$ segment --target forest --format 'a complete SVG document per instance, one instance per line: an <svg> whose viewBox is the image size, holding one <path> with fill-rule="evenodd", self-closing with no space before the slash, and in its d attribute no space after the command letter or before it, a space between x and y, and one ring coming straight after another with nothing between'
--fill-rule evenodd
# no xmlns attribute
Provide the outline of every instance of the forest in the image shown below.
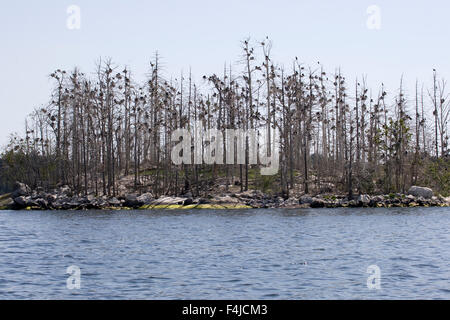
<svg viewBox="0 0 450 320"><path fill-rule="evenodd" d="M0 162L0 192L11 191L15 181L21 181L33 188L49 189L68 184L79 195L115 196L120 193L122 180L132 181L132 192L150 191L156 196L185 194L189 192L196 196L213 192L218 184L245 190L259 190L288 197L293 194L358 194L403 193L412 185L426 186L444 195L450 195L450 161L448 145L450 102L446 79L441 78L437 70L430 69L430 81L423 83L416 81L415 90L407 93L401 78L398 88L387 88L382 84L376 88L369 88L365 75L349 83L339 68L327 72L320 63L308 67L295 57L289 66L283 66L272 60L272 42L267 38L262 41L242 40L241 55L235 64L224 64L223 73L202 76L201 83L194 81L191 72L175 77L164 74L160 56L157 52L149 63L146 80L140 83L135 80L133 71L108 59L100 59L89 76L77 68L70 71L57 69L49 75L54 84L48 103L35 109L25 120L24 128L11 136L8 144L2 152ZM270 134L272 127L280 132L279 172L273 176L261 176L259 166L248 162L248 140L244 164L173 164L170 155L175 142L170 135L178 128L191 128L196 121L201 121L204 128L256 130Z"/></svg>

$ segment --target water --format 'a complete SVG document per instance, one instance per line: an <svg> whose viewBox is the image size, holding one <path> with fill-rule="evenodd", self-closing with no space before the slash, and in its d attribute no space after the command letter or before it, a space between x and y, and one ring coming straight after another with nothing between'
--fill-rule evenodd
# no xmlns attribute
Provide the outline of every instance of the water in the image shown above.
<svg viewBox="0 0 450 320"><path fill-rule="evenodd" d="M0 298L5 299L405 299L433 298L450 299L450 208L409 208L381 209L331 209L212 211L155 211L25 212L0 211ZM81 289L68 290L66 268L73 265L81 269ZM375 264L381 269L380 290L367 288L367 267Z"/></svg>

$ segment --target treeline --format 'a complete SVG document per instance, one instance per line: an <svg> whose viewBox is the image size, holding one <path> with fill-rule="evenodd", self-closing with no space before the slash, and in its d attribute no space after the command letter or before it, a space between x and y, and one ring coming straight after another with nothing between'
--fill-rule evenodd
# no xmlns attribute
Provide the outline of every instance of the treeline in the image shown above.
<svg viewBox="0 0 450 320"><path fill-rule="evenodd" d="M238 69L225 66L222 74L204 75L200 89L190 74L175 78L167 78L162 74L160 58L156 53L149 66L149 74L144 84L136 82L130 69L117 66L110 60L99 62L93 76L88 76L77 69L70 72L58 69L50 75L55 84L48 106L36 109L26 120L23 136L14 135L2 155L0 188L7 191L16 179L35 187L49 188L68 183L77 193L115 196L118 192L121 177L132 176L135 191L147 188L157 195L191 193L197 195L210 188L220 179L226 182L226 186L237 184L242 190L263 189L288 196L292 193L383 193L404 192L411 184L427 185L446 195L450 191L448 138L449 102L446 82L433 70L431 87L417 83L408 100L401 79L397 90L389 92L383 85L373 90L368 87L364 77L350 84L339 69L329 74L320 64L304 67L296 57L290 66L280 66L271 59L271 42L267 39L260 43L244 40ZM270 133L269 127L280 131L280 171L275 177L259 176L256 165L248 165L248 147L246 151L246 163L234 165L174 165L169 157L172 149L171 133L178 128L191 128L196 121L203 121L203 128L232 129L256 129Z"/></svg>

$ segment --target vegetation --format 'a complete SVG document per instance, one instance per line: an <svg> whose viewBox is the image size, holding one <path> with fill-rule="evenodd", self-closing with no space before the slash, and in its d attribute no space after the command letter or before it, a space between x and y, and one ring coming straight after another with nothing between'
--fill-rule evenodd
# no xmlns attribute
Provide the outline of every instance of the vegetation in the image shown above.
<svg viewBox="0 0 450 320"><path fill-rule="evenodd" d="M76 68L71 72L57 70L50 75L55 84L48 106L36 109L26 120L23 136L13 135L0 160L0 187L3 192L10 191L14 181L19 180L34 188L41 187L45 189L68 183L77 193L116 196L122 176L133 176L135 191L151 190L155 195L191 193L198 196L221 179L227 185L238 185L241 190L255 189L288 195L292 193L388 193L404 192L411 184L429 186L444 194L449 194L449 161L448 138L449 101L445 82L434 70L432 88L427 90L416 85L413 102L407 101L401 80L398 91L389 92L382 84L376 91L367 88L365 78L350 84L341 72L327 73L319 63L312 67L303 66L296 57L288 69L271 60L271 42L267 39L260 43L254 43L247 39L242 42L241 71L226 66L222 75L203 76L204 83L201 91L190 74L177 79L165 77L161 72L160 57L156 54L149 66L150 72L146 83L137 83L128 68L120 68L110 60L99 61L94 77L89 77ZM205 128L230 129L255 129L270 132L269 128L277 128L280 133L280 170L276 176L260 176L257 165L249 165L247 142L245 163L236 165L212 164L174 165L169 157L172 149L171 133L178 128L193 130L195 121L202 121ZM263 55L257 60L257 52Z"/></svg>

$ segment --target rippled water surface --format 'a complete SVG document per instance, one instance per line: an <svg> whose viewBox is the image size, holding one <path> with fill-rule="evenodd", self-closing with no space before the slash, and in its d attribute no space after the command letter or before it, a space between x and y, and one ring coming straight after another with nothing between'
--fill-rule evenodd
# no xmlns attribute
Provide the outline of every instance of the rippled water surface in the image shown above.
<svg viewBox="0 0 450 320"><path fill-rule="evenodd" d="M0 211L0 298L5 299L302 299L400 299L435 298L450 299L450 208L411 208L381 209L330 209L214 211L155 211L25 212ZM73 265L81 268L81 289L68 290L66 268ZM381 269L381 289L367 289L367 267L375 264Z"/></svg>

